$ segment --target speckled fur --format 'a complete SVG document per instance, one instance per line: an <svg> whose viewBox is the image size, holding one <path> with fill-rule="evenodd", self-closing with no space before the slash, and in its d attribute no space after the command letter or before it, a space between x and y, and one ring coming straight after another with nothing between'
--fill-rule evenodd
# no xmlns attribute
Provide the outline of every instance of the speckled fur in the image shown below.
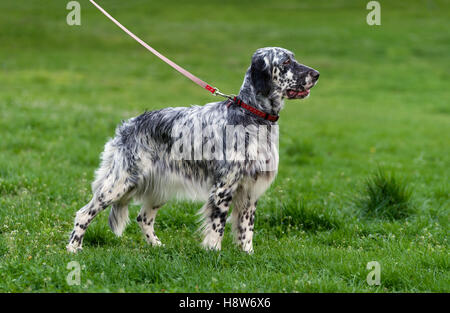
<svg viewBox="0 0 450 313"><path fill-rule="evenodd" d="M75 252L81 248L85 231L95 216L111 205L109 224L114 233L120 236L128 223L128 203L133 200L143 203L137 219L147 242L153 245L162 245L154 230L154 223L158 209L172 198L188 199L206 201L201 210L201 230L203 234L203 246L208 249L220 249L229 210L232 203L231 220L236 243L247 253L253 252L253 234L257 201L276 177L278 162L278 126L276 122L267 121L237 106L227 107L227 100L199 106L169 108L148 112L124 122L117 128L115 137L107 142L101 157L101 165L96 172L96 178L92 185L93 196L91 201L77 212L73 229L67 247L68 251ZM253 56L251 65L247 71L239 95L240 99L266 113L277 115L282 108L288 90L309 90L318 79L318 72L297 62L290 51L280 48L271 47L257 50ZM226 128L231 125L239 125L246 130L234 134L236 140L243 140L245 147L243 160L236 157L240 153L233 142L229 147L223 145L221 140L232 138ZM264 158L253 158L251 154L260 153L257 137L261 129L265 129L266 144L263 150ZM207 149L209 153L196 153ZM202 132L200 139L194 137ZM179 145L181 139L185 140L183 145Z"/></svg>

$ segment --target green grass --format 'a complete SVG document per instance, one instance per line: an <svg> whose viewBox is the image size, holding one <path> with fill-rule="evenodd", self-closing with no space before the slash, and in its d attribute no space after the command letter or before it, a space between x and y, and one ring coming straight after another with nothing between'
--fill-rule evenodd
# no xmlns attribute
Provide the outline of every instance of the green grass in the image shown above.
<svg viewBox="0 0 450 313"><path fill-rule="evenodd" d="M91 182L104 144L120 121L139 114L148 109L204 103L216 100L162 63L121 31L85 0L80 1L82 7L81 26L67 27L65 1L0 1L0 292L72 292L117 291L134 292L450 292L449 257L450 89L450 65L448 27L450 7L446 1L381 1L382 25L370 27L366 23L366 1L274 1L171 1L100 1L109 12L151 45L203 79L230 93L237 92L253 51L262 46L282 46L294 51L301 62L319 70L322 77L307 101L287 101L280 119L280 170L275 183L260 200L256 215L254 255L242 254L232 243L229 225L226 229L222 252L207 252L200 248L195 214L201 203L172 202L160 211L155 230L166 247L153 248L146 245L137 224L133 222L119 239L108 229L106 212L100 215L87 230L83 253L72 255L64 251L75 212L89 200ZM360 215L364 206L354 206L354 197L364 197L365 182L378 167L405 179L413 192L410 201L413 211L399 219ZM378 261L381 265L381 286L369 286L366 282L368 261ZM82 265L80 286L69 286L66 282L69 261L77 261ZM130 210L133 221L139 209L133 205Z"/></svg>
<svg viewBox="0 0 450 313"><path fill-rule="evenodd" d="M366 180L362 194L355 200L356 207L360 209L362 214L368 217L373 217L391 219L399 219L407 217L413 210L411 202L412 191L408 187L407 182L398 177L394 174L385 172L383 169L379 168Z"/></svg>

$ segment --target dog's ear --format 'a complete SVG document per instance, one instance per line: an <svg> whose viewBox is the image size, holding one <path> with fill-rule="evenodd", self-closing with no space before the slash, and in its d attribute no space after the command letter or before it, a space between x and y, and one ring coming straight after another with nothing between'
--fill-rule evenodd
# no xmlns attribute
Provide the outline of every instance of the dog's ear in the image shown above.
<svg viewBox="0 0 450 313"><path fill-rule="evenodd" d="M255 88L257 93L260 93L265 96L269 95L271 88L271 75L270 66L266 62L262 56L253 56L252 62L250 70L252 82Z"/></svg>

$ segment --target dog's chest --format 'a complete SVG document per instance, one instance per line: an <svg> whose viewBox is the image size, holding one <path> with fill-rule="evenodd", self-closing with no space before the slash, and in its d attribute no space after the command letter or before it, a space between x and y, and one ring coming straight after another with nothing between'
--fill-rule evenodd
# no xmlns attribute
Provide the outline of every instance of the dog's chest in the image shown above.
<svg viewBox="0 0 450 313"><path fill-rule="evenodd" d="M249 195L249 200L253 202L259 199L271 185L275 178L277 173L275 170L270 172L262 172L256 177L245 177L241 182L241 187L245 192L243 193Z"/></svg>
<svg viewBox="0 0 450 313"><path fill-rule="evenodd" d="M247 189L251 194L253 199L258 199L270 186L274 180L276 176L278 169L279 157L278 152L278 148L275 141L263 145L263 149L261 149L261 143L259 144L260 146L258 150L258 161L252 163L252 167L250 171L252 174L248 178L244 179L244 183Z"/></svg>

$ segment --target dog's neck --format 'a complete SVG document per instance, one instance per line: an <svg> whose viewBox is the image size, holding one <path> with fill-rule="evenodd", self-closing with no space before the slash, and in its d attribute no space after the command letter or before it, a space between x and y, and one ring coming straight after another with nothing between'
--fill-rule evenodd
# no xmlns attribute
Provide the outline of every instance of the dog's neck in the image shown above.
<svg viewBox="0 0 450 313"><path fill-rule="evenodd" d="M251 77L249 71L247 71L242 85L238 96L241 100L247 104L252 106L263 112L274 115L278 115L283 107L284 103L284 98L281 91L275 90L271 91L268 96L265 96L260 93L258 93L252 82Z"/></svg>

